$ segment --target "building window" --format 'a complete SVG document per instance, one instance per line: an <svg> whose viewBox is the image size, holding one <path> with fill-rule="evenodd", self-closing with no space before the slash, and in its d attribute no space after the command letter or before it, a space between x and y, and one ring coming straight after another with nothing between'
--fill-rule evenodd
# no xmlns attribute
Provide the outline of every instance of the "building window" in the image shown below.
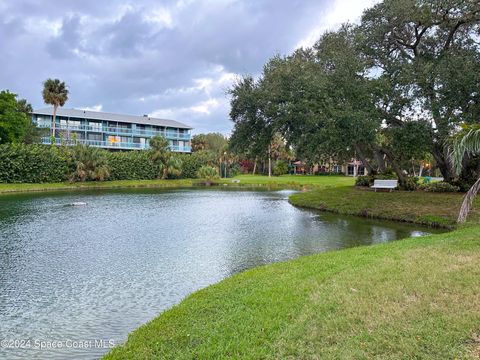
<svg viewBox="0 0 480 360"><path fill-rule="evenodd" d="M102 140L102 135L100 134L88 133L87 135L87 139L89 140L102 141L103 139Z"/></svg>
<svg viewBox="0 0 480 360"><path fill-rule="evenodd" d="M116 144L120 142L120 137L118 136L108 136L107 140L109 144Z"/></svg>
<svg viewBox="0 0 480 360"><path fill-rule="evenodd" d="M38 116L36 118L36 122L39 127L50 127L52 122L52 121L50 117Z"/></svg>
<svg viewBox="0 0 480 360"><path fill-rule="evenodd" d="M101 131L102 127L102 124L98 122L89 122L89 126L92 131Z"/></svg>

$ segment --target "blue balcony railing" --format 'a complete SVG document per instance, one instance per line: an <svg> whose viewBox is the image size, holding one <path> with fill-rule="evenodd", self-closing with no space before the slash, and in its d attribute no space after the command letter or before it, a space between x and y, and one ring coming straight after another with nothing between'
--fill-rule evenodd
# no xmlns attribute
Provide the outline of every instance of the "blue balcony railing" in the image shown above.
<svg viewBox="0 0 480 360"><path fill-rule="evenodd" d="M188 133L184 133L173 131L166 130L166 131L149 130L141 129L136 129L117 127L98 126L80 125L76 126L72 125L56 124L56 129L62 130L79 131L85 131L101 133L106 133L114 135L121 135L140 136L151 137L159 135L164 137L168 139L183 140L190 140L192 136ZM40 127L47 128L51 128L51 125L44 125Z"/></svg>
<svg viewBox="0 0 480 360"><path fill-rule="evenodd" d="M136 150L149 149L149 145L147 143L119 142L114 142L95 140L82 139L72 140L67 140L56 138L55 145L61 145L72 146L78 143L90 146L99 147L109 149ZM179 152L191 152L191 146L181 146L171 145L170 147L172 151ZM49 145L51 144L51 139L48 137L43 137L41 140L42 144Z"/></svg>

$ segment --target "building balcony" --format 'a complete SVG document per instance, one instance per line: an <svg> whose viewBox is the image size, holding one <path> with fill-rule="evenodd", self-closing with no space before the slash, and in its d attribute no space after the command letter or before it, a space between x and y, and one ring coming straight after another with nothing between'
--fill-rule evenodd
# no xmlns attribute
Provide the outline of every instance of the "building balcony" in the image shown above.
<svg viewBox="0 0 480 360"><path fill-rule="evenodd" d="M151 148L146 142L145 144L129 142L114 142L95 140L82 139L72 140L68 140L56 138L55 145L61 145L72 146L79 143L90 146L103 148L107 149L130 150L143 150ZM191 152L191 146L181 146L171 145L170 149L175 152ZM50 145L51 141L50 137L42 137L41 143L46 145Z"/></svg>
<svg viewBox="0 0 480 360"><path fill-rule="evenodd" d="M191 139L191 135L187 133L182 133L174 131L158 131L152 130L134 129L118 127L94 126L84 125L74 126L70 125L56 124L56 129L60 130L79 131L84 131L100 133L106 133L110 135L119 136L132 136L147 137L151 137L159 135L164 137L168 139L179 140L187 140L187 141ZM46 126L39 126L45 128L52 128L48 125Z"/></svg>

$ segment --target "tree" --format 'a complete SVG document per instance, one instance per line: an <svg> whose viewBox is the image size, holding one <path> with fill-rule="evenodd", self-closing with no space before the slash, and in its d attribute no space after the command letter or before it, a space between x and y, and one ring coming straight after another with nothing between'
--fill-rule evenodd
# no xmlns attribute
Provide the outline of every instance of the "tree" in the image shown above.
<svg viewBox="0 0 480 360"><path fill-rule="evenodd" d="M202 166L198 171L197 176L198 178L205 179L205 183L207 186L212 184L213 180L218 179L219 175L216 169L210 166Z"/></svg>
<svg viewBox="0 0 480 360"><path fill-rule="evenodd" d="M33 109L32 104L28 103L26 99L20 99L17 103L18 107L18 111L24 113L28 119L28 125L25 131L23 138L23 143L29 144L40 143L41 137L45 135L47 129L40 128L33 122L31 118L31 114L33 113Z"/></svg>
<svg viewBox="0 0 480 360"><path fill-rule="evenodd" d="M466 155L480 155L480 124L465 126L463 130L459 133L454 141L454 149L452 155L453 165L454 163L457 175L461 172L463 160ZM472 206L474 200L480 190L480 176L478 179L466 194L463 200L459 213L457 221L459 223L464 223L466 220Z"/></svg>
<svg viewBox="0 0 480 360"><path fill-rule="evenodd" d="M263 91L260 83L256 81L250 76L245 76L239 79L228 92L231 97L231 106L230 117L234 124L234 129L229 143L229 147L232 152L252 160L256 163L258 159L265 158L268 153L269 146L273 138L274 133L270 119L264 114L264 104L262 104Z"/></svg>
<svg viewBox="0 0 480 360"><path fill-rule="evenodd" d="M202 151L210 153L213 158L214 158L220 172L222 166L222 162L228 160L225 157L225 152L227 152L228 146L228 142L227 138L223 135L219 133L208 133L206 134L200 134L193 136L192 141L192 151L195 152Z"/></svg>
<svg viewBox="0 0 480 360"><path fill-rule="evenodd" d="M150 159L152 163L159 167L159 171L158 178L162 179L166 179L170 175L179 176L181 173L181 168L182 164L181 159L173 154L169 147L168 140L161 136L155 136L150 139Z"/></svg>
<svg viewBox="0 0 480 360"><path fill-rule="evenodd" d="M278 160L280 161L277 161L273 169L273 172L275 176L278 176L283 175L288 173L288 164L287 162L283 160Z"/></svg>
<svg viewBox="0 0 480 360"><path fill-rule="evenodd" d="M29 117L27 115L22 109L23 100L17 100L17 95L8 91L0 91L0 143L16 143L21 142L24 138L30 123Z"/></svg>
<svg viewBox="0 0 480 360"><path fill-rule="evenodd" d="M108 161L105 150L80 144L79 144L72 148L72 152L71 159L72 159L73 171L70 176L70 181L104 181L110 176L110 168L108 164Z"/></svg>
<svg viewBox="0 0 480 360"><path fill-rule="evenodd" d="M52 131L52 137L55 137L56 115L58 107L62 107L67 102L68 98L69 91L65 83L60 81L59 79L48 79L43 83L44 87L42 93L43 99L46 104L54 105L53 106Z"/></svg>
<svg viewBox="0 0 480 360"><path fill-rule="evenodd" d="M440 0L384 0L364 13L360 28L363 51L371 63L371 72L383 87L383 101L378 101L387 126L401 126L405 119L420 117L429 120L432 134L430 143L431 151L446 181L452 181L455 175L448 154L447 140L458 124L475 122L480 115L480 94L478 90L480 83L480 48L477 40L480 27L480 8L477 1Z"/></svg>
<svg viewBox="0 0 480 360"><path fill-rule="evenodd" d="M211 151L217 154L221 154L225 151L228 146L228 142L227 138L223 135L219 133L209 133L205 134L198 134L193 136L191 141L192 145L192 152L199 151Z"/></svg>

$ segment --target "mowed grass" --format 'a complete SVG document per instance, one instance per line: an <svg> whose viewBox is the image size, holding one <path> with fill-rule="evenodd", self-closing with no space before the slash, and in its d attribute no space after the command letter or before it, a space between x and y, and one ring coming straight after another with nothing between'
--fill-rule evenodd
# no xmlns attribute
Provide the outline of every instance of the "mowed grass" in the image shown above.
<svg viewBox="0 0 480 360"><path fill-rule="evenodd" d="M449 233L373 246L356 248L314 255L283 263L273 264L244 272L193 294L182 302L132 333L125 344L112 350L104 359L443 359L474 359L480 352L480 236L479 226L474 226Z"/></svg>
<svg viewBox="0 0 480 360"><path fill-rule="evenodd" d="M312 188L327 188L343 186L353 186L355 181L353 177L331 175L331 176L296 175L273 176L271 177L260 175L241 175L234 178L235 179L240 180L240 183L247 184L266 185L270 186L275 185L283 187L290 185L295 188L299 187Z"/></svg>
<svg viewBox="0 0 480 360"><path fill-rule="evenodd" d="M66 182L60 183L49 183L31 184L27 183L13 184L0 183L0 193L44 191L76 190L89 189L147 188L165 188L184 187L201 186L202 179L176 179L174 180L131 180L73 183ZM216 180L217 185L238 187L247 186L254 186L265 187L274 189L281 188L326 188L347 185L353 185L354 181L353 178L340 176L290 176L272 177L256 175L242 175L234 178L220 179ZM232 182L235 180L240 180L240 183Z"/></svg>
<svg viewBox="0 0 480 360"><path fill-rule="evenodd" d="M292 195L288 201L297 206L353 215L375 218L388 219L422 224L434 226L454 227L459 209L463 199L463 194L457 193L429 193L420 191L412 192L399 191L387 192L375 192L369 189L363 189L351 187L339 187L321 191L315 190ZM470 224L480 224L480 199L477 199L469 219Z"/></svg>

